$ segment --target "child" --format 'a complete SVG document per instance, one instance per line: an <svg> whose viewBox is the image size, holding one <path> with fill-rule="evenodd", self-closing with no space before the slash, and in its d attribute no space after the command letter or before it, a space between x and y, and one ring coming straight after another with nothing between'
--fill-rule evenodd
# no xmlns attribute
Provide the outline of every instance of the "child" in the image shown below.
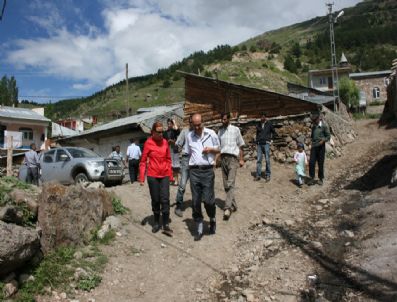
<svg viewBox="0 0 397 302"><path fill-rule="evenodd" d="M297 180L297 185L302 188L303 181L303 177L305 177L305 165L308 165L308 162L306 154L304 150L304 146L302 143L298 143L297 147L298 151L294 154L294 160L296 163L295 169Z"/></svg>

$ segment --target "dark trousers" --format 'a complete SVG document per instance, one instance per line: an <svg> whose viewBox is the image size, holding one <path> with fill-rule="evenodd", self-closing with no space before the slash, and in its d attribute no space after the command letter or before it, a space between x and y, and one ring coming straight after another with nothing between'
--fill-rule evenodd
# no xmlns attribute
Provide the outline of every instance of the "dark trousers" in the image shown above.
<svg viewBox="0 0 397 302"><path fill-rule="evenodd" d="M317 147L313 147L311 148L309 165L309 174L311 178L315 178L315 169L316 161L318 164L318 178L322 180L324 179L324 171L325 151L325 144L324 144Z"/></svg>
<svg viewBox="0 0 397 302"><path fill-rule="evenodd" d="M34 185L38 186L38 180L39 176L38 171L38 167L28 167L27 170L27 175L26 182L30 184L34 184Z"/></svg>
<svg viewBox="0 0 397 302"><path fill-rule="evenodd" d="M156 219L157 216L158 218L161 212L163 215L163 223L165 217L169 217L170 200L169 185L170 187L169 177L159 178L151 177L147 177L151 199L152 210Z"/></svg>
<svg viewBox="0 0 397 302"><path fill-rule="evenodd" d="M130 159L128 163L129 169L130 180L131 182L132 183L138 179L139 164L139 160L135 159Z"/></svg>
<svg viewBox="0 0 397 302"><path fill-rule="evenodd" d="M193 215L193 219L197 222L202 222L203 218L201 203L203 200L207 214L210 218L215 219L216 210L215 199L214 186L214 182L215 176L213 168L205 169L204 170L195 168L190 170L190 182L192 197L193 209L192 213Z"/></svg>

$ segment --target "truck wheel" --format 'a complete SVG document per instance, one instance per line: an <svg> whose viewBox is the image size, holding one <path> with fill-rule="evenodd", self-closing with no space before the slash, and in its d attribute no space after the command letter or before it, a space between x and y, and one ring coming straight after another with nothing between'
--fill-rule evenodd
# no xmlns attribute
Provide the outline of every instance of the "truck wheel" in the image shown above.
<svg viewBox="0 0 397 302"><path fill-rule="evenodd" d="M84 173L80 173L76 175L74 181L75 179L75 184L83 184L88 182L89 181L87 175Z"/></svg>

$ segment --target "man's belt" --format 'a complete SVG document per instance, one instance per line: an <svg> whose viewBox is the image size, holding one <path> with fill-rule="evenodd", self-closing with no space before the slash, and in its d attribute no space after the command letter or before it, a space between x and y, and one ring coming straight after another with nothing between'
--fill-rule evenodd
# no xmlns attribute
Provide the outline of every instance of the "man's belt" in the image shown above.
<svg viewBox="0 0 397 302"><path fill-rule="evenodd" d="M188 169L194 169L205 170L214 168L214 166L212 165L193 165L188 167L190 168Z"/></svg>
<svg viewBox="0 0 397 302"><path fill-rule="evenodd" d="M221 153L221 157L230 157L237 158L237 156L232 154L227 153L223 153L222 155Z"/></svg>

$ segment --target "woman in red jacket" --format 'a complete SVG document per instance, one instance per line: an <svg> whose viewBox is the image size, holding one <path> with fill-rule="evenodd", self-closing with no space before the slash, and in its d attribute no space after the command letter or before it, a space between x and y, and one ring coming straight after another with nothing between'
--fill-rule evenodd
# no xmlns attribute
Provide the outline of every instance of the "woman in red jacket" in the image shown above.
<svg viewBox="0 0 397 302"><path fill-rule="evenodd" d="M155 122L152 127L151 135L144 144L143 153L139 164L140 169L139 180L141 185L144 185L145 172L146 172L152 204L152 209L154 216L154 224L152 228L152 232L155 233L160 230L160 211L162 215L163 233L169 236L172 236L172 231L169 226L170 193L169 192L170 181L173 181L170 152L168 142L163 137L163 126L161 122Z"/></svg>

